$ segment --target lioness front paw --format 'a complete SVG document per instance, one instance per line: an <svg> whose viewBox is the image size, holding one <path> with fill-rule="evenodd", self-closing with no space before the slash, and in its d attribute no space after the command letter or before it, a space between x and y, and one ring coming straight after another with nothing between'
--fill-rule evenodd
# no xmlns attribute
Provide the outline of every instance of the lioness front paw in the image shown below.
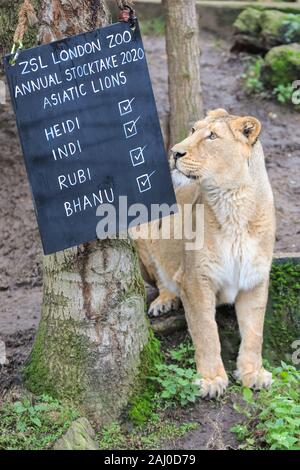
<svg viewBox="0 0 300 470"><path fill-rule="evenodd" d="M270 387L273 381L272 376L272 374L263 368L260 368L260 369L246 373L241 372L243 371L238 370L236 373L236 377L242 382L243 386L257 390Z"/></svg>
<svg viewBox="0 0 300 470"><path fill-rule="evenodd" d="M212 379L206 378L196 379L195 384L200 386L200 396L203 398L208 396L210 398L218 397L222 395L225 391L227 386L228 386L228 377L226 376L216 376L216 377Z"/></svg>
<svg viewBox="0 0 300 470"><path fill-rule="evenodd" d="M149 316L151 316L156 317L169 312L169 311L176 310L179 308L180 304L180 300L178 297L174 296L159 295L155 300L151 302L148 312Z"/></svg>

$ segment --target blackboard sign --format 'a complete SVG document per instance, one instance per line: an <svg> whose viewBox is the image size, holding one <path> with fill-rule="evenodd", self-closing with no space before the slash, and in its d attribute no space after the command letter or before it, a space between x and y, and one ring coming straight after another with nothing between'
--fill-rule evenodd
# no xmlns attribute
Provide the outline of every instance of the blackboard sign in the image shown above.
<svg viewBox="0 0 300 470"><path fill-rule="evenodd" d="M28 175L34 199L37 218L45 254L50 253L96 239L96 227L99 221L96 209L105 203L113 205L117 215L116 233L123 231L137 218L132 212L124 218L125 207L119 208L119 197L127 197L127 208L137 203L143 203L148 209L147 220L157 217L150 211L151 205L165 204L172 205L176 203L163 142L138 22L133 30L128 23L121 22L100 29L22 51L15 65L9 63L9 55L4 58L5 68L16 117Z"/></svg>

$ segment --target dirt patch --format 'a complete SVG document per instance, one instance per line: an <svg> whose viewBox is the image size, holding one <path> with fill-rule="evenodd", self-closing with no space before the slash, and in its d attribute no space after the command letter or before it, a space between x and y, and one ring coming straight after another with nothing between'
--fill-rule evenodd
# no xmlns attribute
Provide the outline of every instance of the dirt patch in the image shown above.
<svg viewBox="0 0 300 470"><path fill-rule="evenodd" d="M10 104L0 105L0 142L1 154L0 159L1 163L0 186L0 220L1 228L0 251L0 290L10 290L17 287L41 285L41 246L27 176L17 134L14 116Z"/></svg>
<svg viewBox="0 0 300 470"><path fill-rule="evenodd" d="M36 329L32 328L27 330L19 331L8 336L1 336L6 345L7 357L7 364L0 366L0 403L4 396L13 388L22 388L22 368L30 352Z"/></svg>
<svg viewBox="0 0 300 470"><path fill-rule="evenodd" d="M22 368L30 352L39 320L40 314L40 306L42 298L41 289L38 287L29 289L23 288L9 290L1 297L0 332L0 339L5 342L7 360L5 365L0 366L0 400L12 388L21 386L22 380Z"/></svg>
<svg viewBox="0 0 300 470"><path fill-rule="evenodd" d="M245 418L234 409L234 404L238 399L235 395L227 394L225 399L217 401L199 400L195 406L185 409L177 410L169 413L169 418L178 422L189 422L198 424L198 428L189 432L182 438L176 439L170 442L164 447L165 449L202 450L223 450L238 449L238 444L235 435L229 430L235 425L243 421Z"/></svg>
<svg viewBox="0 0 300 470"><path fill-rule="evenodd" d="M3 301L1 303L1 336L8 336L15 333L17 331L24 331L32 329L36 329L39 321L40 313L40 306L42 298L42 293L39 287L28 289L22 289L8 290L3 297Z"/></svg>

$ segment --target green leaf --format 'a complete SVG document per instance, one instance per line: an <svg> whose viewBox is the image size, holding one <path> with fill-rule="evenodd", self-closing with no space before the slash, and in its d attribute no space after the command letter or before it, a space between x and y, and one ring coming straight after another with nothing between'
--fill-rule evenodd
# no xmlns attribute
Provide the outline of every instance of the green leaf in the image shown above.
<svg viewBox="0 0 300 470"><path fill-rule="evenodd" d="M41 420L37 417L32 417L31 420L31 422L35 424L37 427L41 427L42 425Z"/></svg>
<svg viewBox="0 0 300 470"><path fill-rule="evenodd" d="M15 413L20 414L24 413L26 410L26 409L21 402L15 402L13 406L13 409Z"/></svg>

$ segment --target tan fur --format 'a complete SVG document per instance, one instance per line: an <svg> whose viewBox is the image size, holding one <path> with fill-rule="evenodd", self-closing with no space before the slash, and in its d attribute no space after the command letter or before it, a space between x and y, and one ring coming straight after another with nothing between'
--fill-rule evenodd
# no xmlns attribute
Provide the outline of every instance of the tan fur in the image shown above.
<svg viewBox="0 0 300 470"><path fill-rule="evenodd" d="M203 397L222 394L229 382L222 362L220 344L215 316L216 305L223 303L235 303L241 336L241 342L237 365L237 375L245 386L257 388L270 385L272 376L262 368L262 349L263 327L275 233L275 222L273 196L266 171L262 146L257 140L261 127L259 121L252 117L230 116L225 110L219 109L208 113L206 118L195 123L193 130L187 138L173 147L170 165L178 204L193 203L204 204L204 243L202 248L195 251L186 250L186 240L137 240L140 258L149 279L156 283L160 296L150 305L150 313L156 315L164 312L177 305L176 295L182 300L189 329L194 344L197 369L202 378L200 383ZM179 215L171 216L172 224L177 225ZM146 232L150 225L142 227Z"/></svg>

